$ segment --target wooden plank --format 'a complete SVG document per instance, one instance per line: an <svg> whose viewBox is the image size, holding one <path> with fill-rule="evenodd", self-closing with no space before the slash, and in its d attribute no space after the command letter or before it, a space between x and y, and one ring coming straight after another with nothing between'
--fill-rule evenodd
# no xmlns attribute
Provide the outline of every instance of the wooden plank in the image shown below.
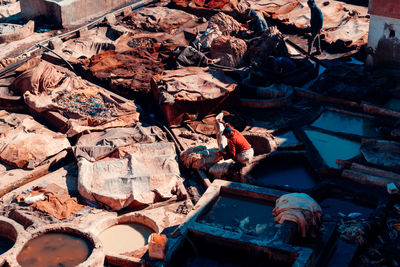
<svg viewBox="0 0 400 267"><path fill-rule="evenodd" d="M374 175L390 178L392 179L396 179L400 181L400 174L372 167L352 162L340 160L335 161L337 164L353 170L356 170L368 173Z"/></svg>
<svg viewBox="0 0 400 267"><path fill-rule="evenodd" d="M361 172L362 171L348 170L344 170L341 175L344 178L346 178L358 183L364 184L368 184L378 186L385 188L386 188L387 184L391 183L395 183L397 186L399 181L394 179L383 177Z"/></svg>

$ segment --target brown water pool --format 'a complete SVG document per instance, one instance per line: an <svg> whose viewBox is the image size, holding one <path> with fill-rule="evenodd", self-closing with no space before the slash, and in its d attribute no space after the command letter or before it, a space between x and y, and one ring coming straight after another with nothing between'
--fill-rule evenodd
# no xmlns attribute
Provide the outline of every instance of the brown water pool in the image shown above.
<svg viewBox="0 0 400 267"><path fill-rule="evenodd" d="M78 236L64 233L46 233L27 242L17 257L17 260L22 267L64 267L75 266L85 261L89 256L93 248L92 244L87 240Z"/></svg>

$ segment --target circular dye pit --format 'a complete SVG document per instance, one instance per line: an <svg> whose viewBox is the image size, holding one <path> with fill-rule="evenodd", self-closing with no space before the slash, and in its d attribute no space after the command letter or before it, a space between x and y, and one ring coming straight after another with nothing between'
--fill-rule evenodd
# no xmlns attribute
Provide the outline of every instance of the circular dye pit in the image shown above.
<svg viewBox="0 0 400 267"><path fill-rule="evenodd" d="M1 221L0 219L0 255L4 254L5 253L11 249L14 245L18 237L18 231L16 227L11 220L4 218L3 217Z"/></svg>
<svg viewBox="0 0 400 267"><path fill-rule="evenodd" d="M5 237L1 237L0 235L0 255L4 254L6 252L13 247L14 243L15 242Z"/></svg>
<svg viewBox="0 0 400 267"><path fill-rule="evenodd" d="M64 233L46 233L27 242L17 257L18 263L23 267L49 267L60 266L64 267L75 266L83 262L88 258L92 251L93 247L89 241L78 236Z"/></svg>
<svg viewBox="0 0 400 267"><path fill-rule="evenodd" d="M119 224L112 226L108 228L99 235L99 238L107 252L112 252L120 254L128 252L132 252L146 245L147 245L150 234L155 232L152 229L143 225L135 223L128 223L124 224Z"/></svg>

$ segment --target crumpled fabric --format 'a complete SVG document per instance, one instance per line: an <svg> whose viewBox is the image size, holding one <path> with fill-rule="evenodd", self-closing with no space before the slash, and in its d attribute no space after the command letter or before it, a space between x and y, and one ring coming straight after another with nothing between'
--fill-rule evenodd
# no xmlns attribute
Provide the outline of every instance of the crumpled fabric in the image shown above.
<svg viewBox="0 0 400 267"><path fill-rule="evenodd" d="M23 97L26 104L34 111L40 113L46 111L55 111L61 113L68 121L66 126L68 136L72 136L87 130L102 130L108 128L132 125L139 120L139 113L135 104L131 101L127 101L122 103L114 98L110 92L96 85L92 84L66 69L44 61L42 61L35 67L26 71L16 78L12 86L14 91L20 93Z"/></svg>
<svg viewBox="0 0 400 267"><path fill-rule="evenodd" d="M277 199L275 207L272 212L275 217L275 221L281 224L285 221L291 221L297 223L300 232L302 237L306 237L308 233L312 237L317 237L322 221L322 211L320 207L316 201L312 198L306 194L302 193L289 193L291 194L286 194Z"/></svg>
<svg viewBox="0 0 400 267"><path fill-rule="evenodd" d="M179 166L176 160L176 153L174 144L171 142L160 142L156 143L133 144L123 147L118 147L114 152L103 159L92 162L83 157L79 157L78 162L78 190L81 195L88 200L102 205L109 209L118 210L128 207L132 207L152 204L160 199L166 199L171 198L176 190L177 183L180 176Z"/></svg>
<svg viewBox="0 0 400 267"><path fill-rule="evenodd" d="M185 167L190 168L197 169L201 169L205 170L208 169L223 158L222 157L218 151L218 149L209 149L208 150L206 146L196 146L198 147L193 147L186 150L181 154L180 158L183 163Z"/></svg>
<svg viewBox="0 0 400 267"><path fill-rule="evenodd" d="M164 71L164 73L153 76L153 87L157 86L158 87L153 89L158 93L164 95L165 99L160 97L159 102L160 104L169 103L171 104L176 101L191 101L196 102L206 100L215 99L226 95L235 90L237 85L227 76L221 71L198 67L187 67L181 69Z"/></svg>
<svg viewBox="0 0 400 267"><path fill-rule="evenodd" d="M57 154L63 150L68 148L70 144L65 134L57 133L50 130L36 121L30 115L10 113L4 111L0 111L0 160L12 166L20 168L27 168L31 169L37 167L48 158Z"/></svg>
<svg viewBox="0 0 400 267"><path fill-rule="evenodd" d="M175 63L177 68L187 67L191 66L206 67L208 63L207 64L208 58L203 53L190 46L185 46L181 47L178 47L172 51L172 55L175 57L174 62Z"/></svg>
<svg viewBox="0 0 400 267"><path fill-rule="evenodd" d="M202 0L175 0L171 1L177 6L186 7L190 8L194 10L198 9L201 10L207 9L214 10L220 10L225 12L234 13L239 13L244 14L247 9L248 9L250 5L249 4L246 0L212 0L208 1Z"/></svg>
<svg viewBox="0 0 400 267"><path fill-rule="evenodd" d="M152 126L144 127L137 123L135 126L126 128L113 128L107 129L101 132L95 132L83 135L79 138L73 150L76 158L82 157L92 162L105 157L111 153L117 148L127 146L138 143L153 143L161 141L167 141L167 138L162 130L156 126Z"/></svg>
<svg viewBox="0 0 400 267"><path fill-rule="evenodd" d="M247 46L245 41L241 39L230 36L219 36L214 39L211 45L211 51L212 59L218 59L217 64L219 65L233 67L238 67L243 61L244 56L247 50Z"/></svg>
<svg viewBox="0 0 400 267"><path fill-rule="evenodd" d="M209 173L214 176L215 179L220 179L224 176L228 174L230 169L234 166L234 163L232 159L228 159L230 160L226 160L218 162L209 168Z"/></svg>
<svg viewBox="0 0 400 267"><path fill-rule="evenodd" d="M206 49L211 48L213 41L218 37L222 35L227 36L234 36L239 37L241 33L246 32L246 29L238 22L232 17L221 12L220 12L213 16L209 19L206 31L200 36L198 37L201 48Z"/></svg>
<svg viewBox="0 0 400 267"><path fill-rule="evenodd" d="M277 28L278 27L270 27L270 31L265 32L259 36L253 38L247 42L247 47L246 58L255 66L261 69L265 66L270 66L268 56L281 57L289 57L288 49L284 40L283 36Z"/></svg>
<svg viewBox="0 0 400 267"><path fill-rule="evenodd" d="M44 187L37 186L33 188L29 192L20 194L17 198L17 202L23 202L24 198L29 197L36 196L44 193L45 199L37 201L31 204L31 206L37 209L47 213L60 220L68 218L85 208L85 206L79 204L76 198L74 197L71 198L68 191L53 183Z"/></svg>
<svg viewBox="0 0 400 267"><path fill-rule="evenodd" d="M152 32L166 32L172 34L185 28L192 27L197 25L198 18L194 15L188 13L181 10L160 6L154 7L147 7L136 11L124 18L122 23L124 23L127 28L133 28L134 30L138 30Z"/></svg>

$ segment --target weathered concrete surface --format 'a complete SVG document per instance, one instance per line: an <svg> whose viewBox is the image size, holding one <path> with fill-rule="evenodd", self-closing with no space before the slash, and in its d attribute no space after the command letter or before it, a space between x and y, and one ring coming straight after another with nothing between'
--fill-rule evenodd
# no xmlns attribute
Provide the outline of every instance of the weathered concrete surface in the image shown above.
<svg viewBox="0 0 400 267"><path fill-rule="evenodd" d="M107 0L21 0L21 10L23 18L29 19L43 15L66 28L76 26L95 18L127 5L138 2L134 0L115 0L111 1Z"/></svg>
<svg viewBox="0 0 400 267"><path fill-rule="evenodd" d="M31 20L23 26L14 24L5 24L4 27L11 27L11 29L9 30L2 30L0 36L0 43L11 42L18 40L20 40L26 38L32 34L33 34L34 28L34 21Z"/></svg>
<svg viewBox="0 0 400 267"><path fill-rule="evenodd" d="M5 5L1 5L0 8L0 18L2 19L6 19L19 13L20 13L20 3L16 1L13 3L11 3L11 2Z"/></svg>

